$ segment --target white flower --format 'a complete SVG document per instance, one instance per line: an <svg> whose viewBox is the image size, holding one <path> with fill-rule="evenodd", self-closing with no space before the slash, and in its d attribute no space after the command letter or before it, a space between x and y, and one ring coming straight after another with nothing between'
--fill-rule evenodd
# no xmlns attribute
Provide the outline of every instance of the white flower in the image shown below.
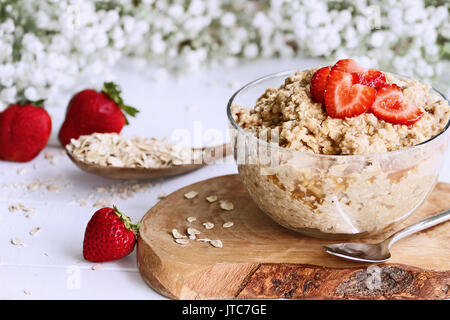
<svg viewBox="0 0 450 320"><path fill-rule="evenodd" d="M327 22L328 15L327 14L323 14L323 12L314 11L310 13L308 17L308 26L312 27L313 28L317 28L319 25Z"/></svg>
<svg viewBox="0 0 450 320"><path fill-rule="evenodd" d="M431 2L423 0L383 0L376 4L380 14L381 30L373 29L373 1L359 0L345 3L344 9L330 10L331 2L324 0L268 0L261 7L254 2L242 0L174 0L170 1L142 0L137 4L130 0L109 1L107 6L92 0L51 0L47 1L10 1L3 8L9 17L0 23L0 105L5 106L13 99L23 99L25 94L58 102L58 93L65 88L70 88L77 79L86 78L94 84L113 77L110 67L125 55L141 60L141 69L145 69L144 62L155 65L157 71L149 73L158 80L167 78L169 72L194 72L209 66L234 66L240 58L310 56L330 59L356 56L361 63L391 71L423 77L434 76L446 70L439 61L443 46L449 46L450 38L449 10L446 6L434 7Z"/></svg>
<svg viewBox="0 0 450 320"><path fill-rule="evenodd" d="M0 66L0 84L6 87L9 87L13 85L14 78L13 78L15 71L15 69L13 65L9 63L1 65Z"/></svg>
<svg viewBox="0 0 450 320"><path fill-rule="evenodd" d="M166 49L166 42L162 39L162 35L159 33L157 33L152 36L150 40L151 42L151 47L156 54L160 54L164 52Z"/></svg>
<svg viewBox="0 0 450 320"><path fill-rule="evenodd" d="M229 12L228 12L224 14L221 19L221 24L225 27L229 27L234 26L236 21L236 17L233 13Z"/></svg>
<svg viewBox="0 0 450 320"><path fill-rule="evenodd" d="M259 50L257 45L253 43L250 43L246 45L243 52L244 56L244 57L249 58L255 58L258 54L258 52Z"/></svg>
<svg viewBox="0 0 450 320"><path fill-rule="evenodd" d="M200 0L192 0L188 9L189 12L194 15L201 15L205 9L205 6L204 1Z"/></svg>
<svg viewBox="0 0 450 320"><path fill-rule="evenodd" d="M370 40L370 44L374 47L378 47L382 46L385 42L385 36L383 31L375 31L371 36Z"/></svg>
<svg viewBox="0 0 450 320"><path fill-rule="evenodd" d="M270 35L273 31L273 25L272 23L263 12L257 12L253 20L253 26L257 28L261 33L264 36Z"/></svg>
<svg viewBox="0 0 450 320"><path fill-rule="evenodd" d="M183 16L184 12L184 8L179 4L175 4L171 6L170 6L168 10L168 14L173 18L177 19Z"/></svg>
<svg viewBox="0 0 450 320"><path fill-rule="evenodd" d="M24 94L26 98L30 101L35 101L39 99L39 97L37 91L34 87L29 87L25 90Z"/></svg>
<svg viewBox="0 0 450 320"><path fill-rule="evenodd" d="M14 103L16 98L17 91L16 87L8 87L10 88L5 88L0 91L0 100L5 102L8 103Z"/></svg>
<svg viewBox="0 0 450 320"><path fill-rule="evenodd" d="M13 20L11 19L7 19L6 21L1 24L0 25L0 32L8 34L14 32L15 28L15 25Z"/></svg>

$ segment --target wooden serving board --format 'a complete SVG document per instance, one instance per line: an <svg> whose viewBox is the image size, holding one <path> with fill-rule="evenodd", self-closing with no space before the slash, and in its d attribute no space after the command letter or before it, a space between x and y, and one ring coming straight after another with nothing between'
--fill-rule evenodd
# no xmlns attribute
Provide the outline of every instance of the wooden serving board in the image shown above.
<svg viewBox="0 0 450 320"><path fill-rule="evenodd" d="M144 216L139 233L137 256L140 273L146 282L158 292L168 297L178 299L261 298L330 299L439 299L450 298L450 221L401 240L393 246L391 260L368 269L370 264L348 261L329 255L322 250L322 246L336 241L308 238L280 226L259 210L248 194L237 175L228 175L205 180L178 190L159 202ZM450 208L450 184L439 183L422 207L403 223L398 229L429 216ZM185 234L188 226L201 230L200 238L220 239L223 243L223 248L217 248L208 243L192 240L186 245L176 244L170 230L175 228ZM220 208L218 202L210 203L204 199L211 195L217 195L219 199L227 199L235 205L233 211L225 211ZM192 199L185 199L184 194L190 191L198 191L198 195ZM208 231L201 224L208 221L213 222L216 226ZM375 238L360 241L375 242L387 236L383 235ZM231 228L223 228L222 224L229 221L235 222ZM372 285L375 271L379 274L377 286ZM196 221L189 223L186 219L191 216L197 217Z"/></svg>

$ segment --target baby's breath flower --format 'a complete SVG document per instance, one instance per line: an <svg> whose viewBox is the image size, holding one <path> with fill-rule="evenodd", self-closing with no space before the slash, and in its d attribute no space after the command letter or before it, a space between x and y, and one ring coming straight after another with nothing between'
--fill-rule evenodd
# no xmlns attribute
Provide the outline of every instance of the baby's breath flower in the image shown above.
<svg viewBox="0 0 450 320"><path fill-rule="evenodd" d="M259 1L229 0L172 0L168 1L138 0L93 1L89 0L30 1L0 0L4 15L0 15L0 110L13 101L29 97L47 98L48 103L59 101L58 95L64 88L72 88L78 79L84 78L94 86L112 77L111 68L121 57L130 56L142 62L152 63L157 71L151 76L159 81L167 79L169 71L178 74L197 71L208 66L234 66L239 59L253 59L263 57L319 57L331 60L348 57L358 58L362 64L422 78L436 77L445 70L440 61L450 58L450 33L449 8L445 1L437 0L394 1L390 0L371 1L283 0L264 1L262 6Z"/></svg>

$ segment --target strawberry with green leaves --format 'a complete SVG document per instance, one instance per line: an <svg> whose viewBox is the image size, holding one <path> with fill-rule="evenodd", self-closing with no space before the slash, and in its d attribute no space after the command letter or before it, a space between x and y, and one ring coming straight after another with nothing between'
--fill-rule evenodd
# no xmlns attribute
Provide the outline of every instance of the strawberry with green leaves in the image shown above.
<svg viewBox="0 0 450 320"><path fill-rule="evenodd" d="M67 108L65 120L59 132L58 136L60 143L64 146L70 143L70 139L76 139L82 135L88 135L94 133L120 133L122 129L129 122L125 115L126 113L134 118L139 111L133 107L125 104L121 96L121 90L119 86L111 82L105 82L101 92L91 89L84 90L74 95L71 99Z"/></svg>
<svg viewBox="0 0 450 320"><path fill-rule="evenodd" d="M136 241L136 235L139 229L140 223L132 224L131 219L126 215L119 211L115 205L113 208L105 207L95 212L88 224L85 231L83 246L83 255L86 260L93 262L103 262L115 260L125 257L133 251Z"/></svg>

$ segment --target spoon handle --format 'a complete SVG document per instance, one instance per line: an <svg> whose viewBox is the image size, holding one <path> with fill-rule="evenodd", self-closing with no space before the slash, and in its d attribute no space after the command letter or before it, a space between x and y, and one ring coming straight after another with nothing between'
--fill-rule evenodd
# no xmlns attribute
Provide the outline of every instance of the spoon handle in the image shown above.
<svg viewBox="0 0 450 320"><path fill-rule="evenodd" d="M450 220L450 210L445 211L418 222L399 231L395 233L385 240L389 248L397 241L403 238L412 234L423 230L444 222Z"/></svg>

